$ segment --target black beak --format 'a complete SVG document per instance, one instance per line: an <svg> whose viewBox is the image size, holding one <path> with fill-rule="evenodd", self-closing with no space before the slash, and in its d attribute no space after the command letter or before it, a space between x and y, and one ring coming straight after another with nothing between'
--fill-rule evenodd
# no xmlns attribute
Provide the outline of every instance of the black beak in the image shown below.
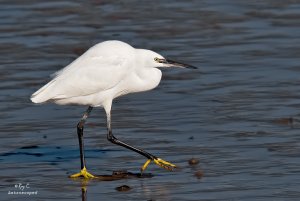
<svg viewBox="0 0 300 201"><path fill-rule="evenodd" d="M185 68L193 69L197 69L197 67L187 64L183 63L168 59L166 59L166 63L170 65L171 66Z"/></svg>

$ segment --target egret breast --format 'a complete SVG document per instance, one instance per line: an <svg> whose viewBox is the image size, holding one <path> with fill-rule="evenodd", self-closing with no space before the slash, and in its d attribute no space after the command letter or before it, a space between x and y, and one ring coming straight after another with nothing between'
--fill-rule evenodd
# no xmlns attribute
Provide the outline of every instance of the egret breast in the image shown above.
<svg viewBox="0 0 300 201"><path fill-rule="evenodd" d="M147 91L153 89L159 85L162 76L162 72L159 69L155 68L146 68L132 73L125 79L121 82L119 84L116 93L115 97L116 97L127 94L132 93Z"/></svg>

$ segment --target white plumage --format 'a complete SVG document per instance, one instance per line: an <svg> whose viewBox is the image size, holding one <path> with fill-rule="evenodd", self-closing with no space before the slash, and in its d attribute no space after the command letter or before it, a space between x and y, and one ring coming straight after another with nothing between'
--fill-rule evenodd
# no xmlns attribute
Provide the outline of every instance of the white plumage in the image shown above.
<svg viewBox="0 0 300 201"><path fill-rule="evenodd" d="M163 67L163 64L155 62L154 58L164 58L158 54L149 50L137 49L121 41L107 41L98 44L92 47L85 53L63 69L55 73L55 78L32 95L31 99L34 103L53 102L59 104L75 104L95 106L105 106L105 104L110 104L113 99L121 95L129 93L149 90L155 88L159 83L161 79L161 71L151 66Z"/></svg>
<svg viewBox="0 0 300 201"><path fill-rule="evenodd" d="M141 169L143 172L151 161L162 167L171 170L176 166L143 150L127 144L119 140L112 134L111 123L111 110L112 100L117 97L130 93L145 91L155 88L159 83L161 79L162 73L157 67L170 67L172 66L190 68L196 67L166 59L160 55L150 50L142 49L136 49L126 43L119 41L107 41L98 44L92 47L85 53L63 69L55 73L53 79L47 84L34 93L31 97L32 102L37 103L52 102L63 105L68 104L88 105L89 106L77 126L77 130L80 148L81 168L81 172L70 177L77 177L82 176L86 178L91 178L95 177L86 170L84 155L83 134L83 126L88 116L94 107L104 107L107 117L107 124L108 132L107 137L109 141L134 151L148 158L148 160Z"/></svg>

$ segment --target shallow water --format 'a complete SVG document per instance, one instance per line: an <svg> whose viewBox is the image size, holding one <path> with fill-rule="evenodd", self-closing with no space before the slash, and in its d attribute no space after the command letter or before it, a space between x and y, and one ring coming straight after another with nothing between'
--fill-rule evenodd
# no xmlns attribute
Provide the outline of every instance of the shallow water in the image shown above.
<svg viewBox="0 0 300 201"><path fill-rule="evenodd" d="M0 9L0 81L1 136L0 153L1 200L125 200L297 200L300 196L300 139L299 135L300 121L299 59L300 51L300 1L294 0L237 1L231 0L209 1L136 1L116 2L94 0L84 3L77 1L39 1L3 0ZM168 69L163 71L163 80L157 89L149 92L125 96L115 101L113 107L113 126L115 135L133 145L138 145L153 154L181 166L178 171L170 172L151 164L147 170L155 176L151 178L139 178L111 181L93 181L71 180L67 176L78 171L80 164L75 125L86 108L81 106L33 105L29 99L30 95L49 80L48 76L66 65L95 43L110 39L124 40L136 47L152 49L166 56L199 66L199 70ZM105 116L102 109L95 109L88 121L85 131L86 156L89 170L96 174L110 174L114 170L125 170L137 173L146 159L130 151L112 144L106 140ZM36 191L38 195L9 195L8 191L21 191L19 185L28 187L22 191ZM115 188L126 184L132 188L125 192L119 192ZM192 166L187 163L190 158L199 158L199 164ZM203 174L199 179L195 174L199 171Z"/></svg>

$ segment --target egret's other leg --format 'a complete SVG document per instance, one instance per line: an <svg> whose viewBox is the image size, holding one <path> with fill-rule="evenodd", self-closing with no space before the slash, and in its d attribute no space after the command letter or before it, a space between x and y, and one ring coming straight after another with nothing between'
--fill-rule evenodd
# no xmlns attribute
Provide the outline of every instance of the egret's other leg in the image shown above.
<svg viewBox="0 0 300 201"><path fill-rule="evenodd" d="M83 130L85 122L93 108L94 107L89 106L88 108L81 119L77 125L77 131L79 143L80 152L81 170L79 173L74 174L69 177L74 178L79 177L90 178L94 178L94 176L87 171L85 162L84 149L83 132Z"/></svg>
<svg viewBox="0 0 300 201"><path fill-rule="evenodd" d="M142 173L147 167L151 161L154 161L155 164L159 165L159 166L171 171L172 169L176 167L175 165L161 159L141 149L134 147L123 142L119 140L113 135L111 125L111 113L109 112L107 112L107 128L108 130L107 139L113 143L124 147L136 152L144 156L148 159L142 167L141 170Z"/></svg>

